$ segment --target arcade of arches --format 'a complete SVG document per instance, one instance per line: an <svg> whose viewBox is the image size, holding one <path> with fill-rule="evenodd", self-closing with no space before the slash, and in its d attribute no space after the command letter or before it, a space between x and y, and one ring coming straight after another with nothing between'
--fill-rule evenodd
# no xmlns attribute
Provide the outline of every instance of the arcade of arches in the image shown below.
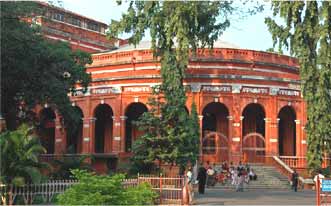
<svg viewBox="0 0 331 206"><path fill-rule="evenodd" d="M294 107L287 105L280 107L273 122L268 119L269 114L265 104L252 102L243 105L241 109L230 107L228 104L217 101L212 101L207 103L200 109L201 141L201 159L204 161L216 162L241 160L249 162L261 162L266 155L296 156L298 152L298 124L296 119L297 115ZM70 151L70 153L87 153L99 155L110 155L117 158L130 155L133 142L142 135L134 122L138 120L141 115L148 110L145 102L138 102L128 103L121 111L122 115L118 115L120 109L109 102L98 102L92 111L93 117L86 118L86 108L75 106L82 120L76 130L67 134L63 130L59 124L59 117L53 109L49 108L45 108L39 111L40 125L39 133L43 145L47 148L47 154L60 153L64 151ZM234 115L238 116L235 122ZM56 128L61 128L60 133Z"/></svg>

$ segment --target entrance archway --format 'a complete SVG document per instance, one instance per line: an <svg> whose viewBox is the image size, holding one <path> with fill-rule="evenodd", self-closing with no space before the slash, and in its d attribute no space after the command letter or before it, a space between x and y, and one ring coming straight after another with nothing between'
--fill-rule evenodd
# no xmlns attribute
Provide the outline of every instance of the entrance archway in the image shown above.
<svg viewBox="0 0 331 206"><path fill-rule="evenodd" d="M55 140L55 123L56 115L54 111L50 108L43 108L39 114L40 122L39 134L41 141L42 146L47 150L47 154L54 154Z"/></svg>
<svg viewBox="0 0 331 206"><path fill-rule="evenodd" d="M242 116L244 117L243 121L242 130L242 140L243 162L263 162L265 155L265 112L262 106L253 102L252 104L247 105L243 111Z"/></svg>
<svg viewBox="0 0 331 206"><path fill-rule="evenodd" d="M99 104L96 108L94 114L96 121L95 123L94 150L95 153L103 153L110 152L111 150L112 141L113 135L113 121L112 117L113 115L113 111L111 107L109 105L105 104Z"/></svg>
<svg viewBox="0 0 331 206"><path fill-rule="evenodd" d="M203 138L202 143L202 153L205 155L214 155L213 161L216 162L224 161L228 161L229 156L228 151L229 153L228 146L228 130L229 126L227 117L229 116L229 112L227 108L224 104L217 102L212 102L207 105L203 110L202 133Z"/></svg>
<svg viewBox="0 0 331 206"><path fill-rule="evenodd" d="M74 107L75 112L78 116L77 115L78 120L77 125L74 125L73 128L68 128L67 133L67 152L75 154L76 153L81 153L82 149L82 142L83 124L83 118L84 116L82 110L77 106Z"/></svg>
<svg viewBox="0 0 331 206"><path fill-rule="evenodd" d="M125 151L127 152L131 152L133 143L138 137L142 135L142 131L139 131L137 127L137 126L133 123L139 119L139 118L143 113L148 111L147 107L142 103L136 102L138 103L133 103L128 106L126 110L125 115L127 117L125 127Z"/></svg>
<svg viewBox="0 0 331 206"><path fill-rule="evenodd" d="M296 126L295 122L296 116L295 112L293 108L289 106L284 106L280 111L278 115L279 121L278 131L279 139L279 155L282 156L295 156L296 154Z"/></svg>

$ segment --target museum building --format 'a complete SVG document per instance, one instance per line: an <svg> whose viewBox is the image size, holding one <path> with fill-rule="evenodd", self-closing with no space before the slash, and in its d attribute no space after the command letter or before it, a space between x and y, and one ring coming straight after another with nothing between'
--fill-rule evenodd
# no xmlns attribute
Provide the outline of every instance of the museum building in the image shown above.
<svg viewBox="0 0 331 206"><path fill-rule="evenodd" d="M272 156L303 157L306 153L306 136L304 128L307 119L306 112L306 106L301 93L298 61L294 58L274 53L244 49L226 42L217 41L211 51L199 49L196 56L191 56L184 81L187 91L187 112L190 112L192 101L197 105L200 123L200 141L202 146L200 152L200 159L205 162L239 161L252 162L264 162L266 158ZM132 144L142 134L132 122L136 120L145 112L149 110L148 100L153 86L161 84L160 61L153 57L150 42L141 42L137 46L129 45L123 40L107 40L105 32L107 25L105 24L60 8L52 7L49 13L49 18L40 17L35 20L40 22L46 38L54 40L66 41L75 49L80 49L92 53L93 64L87 66L87 71L93 77L86 94L78 90L77 94L71 97L72 105L80 112L82 120L79 130L74 134L68 136L62 123L61 116L52 105L45 105L36 109L42 126L40 136L43 144L47 149L48 153L45 158L58 155L64 153L70 145L76 154L92 154L95 158L95 167L101 171L114 168L118 162L126 159L131 156Z"/></svg>

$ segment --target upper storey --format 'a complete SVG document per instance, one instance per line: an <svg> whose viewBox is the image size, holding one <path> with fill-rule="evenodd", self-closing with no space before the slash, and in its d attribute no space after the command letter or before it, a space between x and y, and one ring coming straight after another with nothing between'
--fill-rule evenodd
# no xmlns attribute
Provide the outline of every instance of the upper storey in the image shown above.
<svg viewBox="0 0 331 206"><path fill-rule="evenodd" d="M270 85L274 85L287 88L293 88L300 89L299 67L296 59L288 56L273 53L242 49L230 43L218 41L212 50L204 49L198 49L196 56L191 55L186 75L185 82L189 84L193 82L202 85L206 83L219 84L223 83L230 84L237 84ZM160 82L160 62L153 57L149 42L142 42L135 47L127 45L110 52L95 54L92 56L93 60L92 64L88 66L88 70L92 75L92 84L115 84L140 82L140 81L153 83Z"/></svg>
<svg viewBox="0 0 331 206"><path fill-rule="evenodd" d="M32 20L41 26L41 30L46 38L52 40L56 40L68 42L73 49L79 49L88 52L92 53L101 52L109 50L115 49L115 44L117 41L116 39L112 40L107 39L106 34L107 24L92 19L75 13L58 7L52 6L46 3L38 2L39 5L44 11L42 16L35 16Z"/></svg>

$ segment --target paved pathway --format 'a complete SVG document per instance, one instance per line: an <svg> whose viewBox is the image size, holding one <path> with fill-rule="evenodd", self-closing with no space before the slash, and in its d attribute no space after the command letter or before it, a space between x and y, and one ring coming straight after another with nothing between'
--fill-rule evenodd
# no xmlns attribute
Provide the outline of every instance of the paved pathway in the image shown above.
<svg viewBox="0 0 331 206"><path fill-rule="evenodd" d="M215 189L211 188L206 188L205 194L203 195L196 194L194 202L195 205L314 205L316 201L315 200L315 191L303 191L295 192L287 190L278 190L274 191L270 189L266 190L254 190L241 192L237 192L230 190Z"/></svg>

